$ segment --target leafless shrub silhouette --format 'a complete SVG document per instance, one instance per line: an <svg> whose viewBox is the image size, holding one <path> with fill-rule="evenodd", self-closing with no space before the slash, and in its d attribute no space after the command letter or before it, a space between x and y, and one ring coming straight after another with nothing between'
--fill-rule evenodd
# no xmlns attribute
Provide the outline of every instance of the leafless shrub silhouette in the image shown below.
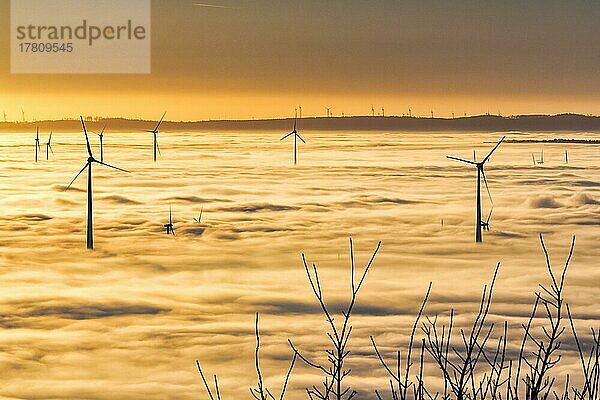
<svg viewBox="0 0 600 400"><path fill-rule="evenodd" d="M257 400L283 400L286 392L287 386L297 358L297 356L294 352L289 368L285 377L279 397L277 399L268 388L264 385L263 377L260 365L260 343L259 320L259 314L257 311L255 319L255 336L256 340L255 355L255 368L257 376L257 388L250 388L250 392L253 398ZM217 375L214 375L214 394L213 394L198 360L196 360L196 366L204 385L207 394L210 400L221 400L220 392Z"/></svg>
<svg viewBox="0 0 600 400"><path fill-rule="evenodd" d="M591 336L592 344L590 350L586 353L582 346L576 331L569 305L566 306L570 325L577 348L583 374L584 382L582 389L572 388L574 399L579 400L594 400L599 398L600 390L600 330L591 329Z"/></svg>
<svg viewBox="0 0 600 400"><path fill-rule="evenodd" d="M413 364L412 359L412 355L414 340L418 325L429 297L433 283L430 282L425 296L412 328L407 351L406 364L403 377L401 371L401 352L399 349L397 352L395 372L391 369L385 361L375 342L373 336L370 336L371 343L380 362L385 370L391 378L389 382L392 399L408 400L409 388L413 387L413 392L414 398L419 399L424 398L423 396L431 397L424 385L422 380L423 364L423 353L426 341L422 339L419 369L419 374L417 378L417 386L410 379L410 370ZM377 398L381 400L382 398L378 390L375 391Z"/></svg>
<svg viewBox="0 0 600 400"><path fill-rule="evenodd" d="M498 388L502 385L501 376L505 369L505 358L507 325L504 323L504 334L498 338L498 344L491 350L487 349L494 327L494 323L488 323L487 319L492 301L494 288L500 265L497 264L490 286L485 285L482 294L478 311L469 331L460 328L460 345L453 344L452 337L454 326L454 309L451 310L448 325L440 324L437 315L433 317L426 316L426 321L422 326L422 330L425 335L426 350L438 367L442 375L444 383L443 399L450 399L450 392L457 400L472 399L498 398ZM489 371L481 372L488 367Z"/></svg>
<svg viewBox="0 0 600 400"><path fill-rule="evenodd" d="M390 400L600 400L600 329L591 329L591 336L582 341L576 330L574 318L564 296L566 276L574 251L575 237L573 237L567 258L559 275L555 273L542 234L540 240L550 281L548 285L538 284L541 290L535 293L533 308L526 324L521 324L523 331L519 346L512 354L507 350L509 340L508 323L504 321L500 333L494 334L495 323L488 321L495 287L500 267L498 262L489 285L484 285L477 312L466 328L457 328L454 308L445 317L425 315L425 309L431 293L432 283L428 287L413 325L404 354L397 349L394 366L388 363L372 335L370 338L374 353L388 377ZM344 366L349 353L348 344L352 331L350 320L360 290L381 246L380 241L357 281L353 242L350 237L350 281L351 295L348 305L341 313L341 322L337 323L324 298L318 269L315 263L310 267L303 253L302 261L312 291L328 324L327 337L331 343L324 362L312 361L303 355L288 338L293 354L278 400L284 399L289 380L297 359L321 372L323 379L319 387L304 388L309 400L349 400L358 398L358 392L345 383L351 371ZM553 371L561 360L561 347L567 327L567 318L581 368L581 387L571 384L571 377L568 373L560 385ZM255 323L256 346L255 351L256 387L249 390L255 400L277 400L270 390L265 386L260 365L260 344L259 317L257 312ZM210 400L221 400L218 377L214 375L214 392L210 387L199 362L195 362ZM434 388L427 388L424 376L425 365L435 365L442 382ZM384 398L386 390L375 390L375 396L380 400ZM418 339L419 326L424 337ZM414 363L418 363L418 371L413 372ZM418 362L414 355L418 345Z"/></svg>
<svg viewBox="0 0 600 400"><path fill-rule="evenodd" d="M540 284L541 292L537 292L532 312L527 325L523 325L524 333L518 360L515 378L513 383L509 383L507 398L519 399L519 385L521 381L525 386L525 399L530 400L548 399L553 393L557 399L568 398L568 376L563 394L559 395L552 390L557 378L550 375L551 371L561 360L559 352L562 342L561 338L566 328L563 324L564 317L563 310L565 301L563 296L566 273L574 251L575 237L572 238L569 254L558 280L551 265L550 257L541 234L540 235L540 243L545 256L547 270L551 281L549 287ZM532 323L540 312L548 325L543 325L535 335ZM524 378L521 378L521 370L524 363L527 367Z"/></svg>
<svg viewBox="0 0 600 400"><path fill-rule="evenodd" d="M299 358L308 365L322 372L324 377L321 387L314 386L306 389L309 399L327 400L331 399L340 400L345 397L349 400L356 396L357 392L348 386L344 386L344 379L351 373L351 369L344 369L344 361L350 353L348 349L348 342L352 332L352 327L349 322L355 305L358 294L370 269L381 246L381 240L377 245L358 282L355 281L355 258L352 238L350 238L351 284L351 297L348 307L342 313L342 322L339 326L335 324L333 315L328 308L324 299L316 264L312 263L312 274L303 252L302 257L303 264L312 290L328 323L330 330L327 334L333 348L326 350L327 356L327 364L323 364L311 361L301 354L289 338L288 342Z"/></svg>

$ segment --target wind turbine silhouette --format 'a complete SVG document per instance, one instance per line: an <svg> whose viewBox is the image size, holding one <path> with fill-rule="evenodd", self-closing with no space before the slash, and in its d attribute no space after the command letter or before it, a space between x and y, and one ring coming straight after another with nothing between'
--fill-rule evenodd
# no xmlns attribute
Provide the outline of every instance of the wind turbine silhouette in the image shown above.
<svg viewBox="0 0 600 400"><path fill-rule="evenodd" d="M372 105L371 112L371 116L374 117L375 115L375 110L373 104Z"/></svg>
<svg viewBox="0 0 600 400"><path fill-rule="evenodd" d="M169 222L168 224L164 224L164 227L166 228L166 232L167 236L169 234L175 235L172 220L172 210L170 205L169 210Z"/></svg>
<svg viewBox="0 0 600 400"><path fill-rule="evenodd" d="M298 164L297 163L297 139L299 139L304 143L306 143L304 139L299 135L296 128L297 126L297 119L295 116L293 131L287 134L279 140L281 141L293 135L294 139L294 165Z"/></svg>
<svg viewBox="0 0 600 400"><path fill-rule="evenodd" d="M490 211L486 220L487 221L481 221L482 226L483 230L488 231L490 230L490 228L489 224L493 209L493 206L490 210Z"/></svg>
<svg viewBox="0 0 600 400"><path fill-rule="evenodd" d="M451 156L446 157L450 159L466 163L476 166L477 170L476 200L476 242L482 242L482 222L481 195L481 177L483 177L486 189L491 201L491 195L484 170L484 166L491 156L504 140L507 136L503 136L501 139L484 158L480 162L472 161Z"/></svg>
<svg viewBox="0 0 600 400"><path fill-rule="evenodd" d="M50 159L49 158L49 151L51 151L53 155L54 153L51 146L52 132L51 130L48 140L48 141L46 144L46 160Z"/></svg>
<svg viewBox="0 0 600 400"><path fill-rule="evenodd" d="M194 221L198 223L201 223L202 222L203 206L202 206L201 210L197 219L195 218L193 218Z"/></svg>
<svg viewBox="0 0 600 400"><path fill-rule="evenodd" d="M325 107L328 119L331 115L332 117L331 112L331 111L333 107Z"/></svg>
<svg viewBox="0 0 600 400"><path fill-rule="evenodd" d="M125 172L129 172L129 171L107 164L101 161L96 160L93 156L86 128L82 117L80 117L85 137L88 155L87 162L67 187L64 191L68 191L71 186L75 181L85 170L87 168L88 172L87 189L87 230L86 241L88 249L93 250L94 246L93 241L93 204L92 181L92 164L95 163L106 166L110 168Z"/></svg>
<svg viewBox="0 0 600 400"><path fill-rule="evenodd" d="M39 128L36 128L36 132L35 147L35 161L37 164L38 160L38 153L40 149L39 132Z"/></svg>
<svg viewBox="0 0 600 400"><path fill-rule="evenodd" d="M166 110L164 113L154 130L149 130L145 132L153 133L153 159L155 163L157 160L157 150L160 155L161 155L160 150L157 139L157 136L159 132L158 129L162 122L166 114Z"/></svg>
<svg viewBox="0 0 600 400"><path fill-rule="evenodd" d="M106 123L99 134L96 134L99 136L100 148L100 161L102 162L104 161L103 156L103 140L104 132L106 127Z"/></svg>

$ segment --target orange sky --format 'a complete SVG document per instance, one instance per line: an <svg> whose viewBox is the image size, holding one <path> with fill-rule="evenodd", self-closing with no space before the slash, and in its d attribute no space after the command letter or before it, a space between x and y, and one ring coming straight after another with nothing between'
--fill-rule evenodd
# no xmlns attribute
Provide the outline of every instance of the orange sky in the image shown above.
<svg viewBox="0 0 600 400"><path fill-rule="evenodd" d="M9 51L0 54L0 119L5 110L9 119L20 119L22 107L27 119L72 117L81 114L90 115L156 118L166 109L171 120L279 117L292 115L294 107L302 105L304 115L325 115L325 106L333 106L334 114L369 114L372 103L378 112L384 106L387 115L407 113L410 106L414 115L429 116L432 108L436 116L491 113L496 114L579 112L598 114L600 77L596 70L600 60L600 34L597 22L600 15L600 4L589 2L531 1L525 2L446 2L431 0L416 2L386 1L306 2L225 0L215 3L233 8L194 7L194 1L154 0L152 19L152 73L148 75L10 75ZM9 0L0 0L0 25L10 26ZM0 31L0 46L9 50L8 28Z"/></svg>

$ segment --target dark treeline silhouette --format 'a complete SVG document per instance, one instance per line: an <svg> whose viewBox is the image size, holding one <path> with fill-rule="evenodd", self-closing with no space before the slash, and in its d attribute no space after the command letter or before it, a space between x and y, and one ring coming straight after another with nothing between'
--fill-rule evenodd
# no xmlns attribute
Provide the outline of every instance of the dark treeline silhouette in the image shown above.
<svg viewBox="0 0 600 400"><path fill-rule="evenodd" d="M431 118L387 116L305 117L299 122L304 130L393 131L470 131L486 132L529 131L551 132L558 131L589 131L600 132L600 117L574 114L561 114L557 115L524 115L505 117L487 115L453 118ZM192 131L269 130L284 130L293 124L293 118L279 119L231 120L187 121L164 121L162 125L164 131ZM0 131L23 132L30 132L36 129L69 132L79 132L79 120L59 120L57 121L11 122L0 122ZM156 121L119 118L97 118L88 122L91 128L99 130L105 123L109 123L112 131L139 132Z"/></svg>
<svg viewBox="0 0 600 400"><path fill-rule="evenodd" d="M255 322L256 345L254 365L257 378L257 388L250 388L251 397L257 400L283 400L291 383L295 366L301 363L321 374L321 380L304 389L307 400L346 400L366 398L404 400L598 400L600 392L600 333L596 328L584 336L577 332L571 310L564 296L567 273L573 253L575 240L573 236L568 256L561 270L557 271L552 265L542 235L540 241L546 263L547 283L539 285L539 290L533 294L531 314L521 322L521 329L509 329L508 321L499 321L500 315L492 314L494 291L500 269L500 262L496 266L490 284L483 287L477 312L471 315L460 315L451 309L441 314L429 315L426 307L433 289L430 283L405 343L393 351L383 351L371 335L372 355L382 365L379 374L389 383L369 393L351 386L349 380L352 371L346 361L351 352L352 314L361 288L381 246L380 241L365 267L358 271L355 265L353 244L350 238L350 296L347 306L337 315L332 312L325 301L317 266L308 264L303 253L302 262L311 288L328 326L325 336L331 345L323 351L322 359L307 359L290 338L290 364L284 377L278 397L265 386L259 358L260 340L258 313ZM211 386L200 363L195 362L209 400L221 400L221 392L216 374ZM570 347L578 359L579 366L567 371L560 366L565 347ZM437 373L432 375L431 368L425 368L434 365Z"/></svg>

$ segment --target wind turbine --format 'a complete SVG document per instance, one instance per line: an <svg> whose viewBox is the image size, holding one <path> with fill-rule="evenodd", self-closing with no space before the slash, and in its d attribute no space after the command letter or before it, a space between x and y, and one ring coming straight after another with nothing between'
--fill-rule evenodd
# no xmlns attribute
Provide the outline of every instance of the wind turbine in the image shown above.
<svg viewBox="0 0 600 400"><path fill-rule="evenodd" d="M172 210L170 205L169 210L169 222L168 224L164 224L164 226L166 229L166 234L168 235L170 234L175 235L172 220Z"/></svg>
<svg viewBox="0 0 600 400"><path fill-rule="evenodd" d="M375 110L373 104L371 110L372 114L372 117L376 116L375 115Z"/></svg>
<svg viewBox="0 0 600 400"><path fill-rule="evenodd" d="M71 186L75 181L85 170L87 168L88 172L87 189L87 241L86 239L88 249L93 250L93 204L92 181L92 164L95 163L106 166L110 168L125 172L129 172L129 171L107 164L101 161L96 160L93 156L86 128L82 117L80 117L85 137L88 155L87 162L67 187L64 191L68 191Z"/></svg>
<svg viewBox="0 0 600 400"><path fill-rule="evenodd" d="M157 150L160 155L160 150L157 139L158 131L159 133L158 129L162 122L166 114L166 110L165 112L158 123L154 130L150 130L145 132L153 133L153 159L155 163L157 160Z"/></svg>
<svg viewBox="0 0 600 400"><path fill-rule="evenodd" d="M536 165L536 161L535 156L532 152L532 158L533 164L534 166Z"/></svg>
<svg viewBox="0 0 600 400"><path fill-rule="evenodd" d="M474 165L477 169L476 199L476 242L482 242L482 220L481 197L481 178L482 176L488 193L491 201L491 195L484 170L484 166L491 156L504 140L507 136L503 136L501 139L486 156L481 162L472 161L451 156L447 156L446 158Z"/></svg>
<svg viewBox="0 0 600 400"><path fill-rule="evenodd" d="M25 114L23 108L21 108L22 114L22 119L24 123L25 121Z"/></svg>
<svg viewBox="0 0 600 400"><path fill-rule="evenodd" d="M565 149L565 163L567 163L568 165L569 162L568 149Z"/></svg>
<svg viewBox="0 0 600 400"><path fill-rule="evenodd" d="M46 144L46 160L50 159L49 158L49 151L51 151L53 155L54 153L51 146L52 132L51 130L48 140L48 141Z"/></svg>
<svg viewBox="0 0 600 400"><path fill-rule="evenodd" d="M294 119L294 124L293 131L287 134L279 140L281 141L293 135L294 139L294 165L298 164L297 163L297 139L299 139L304 143L306 143L304 139L299 135L296 128L297 126L297 118Z"/></svg>
<svg viewBox="0 0 600 400"><path fill-rule="evenodd" d="M37 164L38 160L38 153L40 149L39 132L39 128L40 127L36 128L36 132L35 147L35 161Z"/></svg>
<svg viewBox="0 0 600 400"><path fill-rule="evenodd" d="M490 228L489 224L493 209L493 207L491 207L490 211L486 220L487 221L481 221L482 226L483 230L488 231L490 230Z"/></svg>
<svg viewBox="0 0 600 400"><path fill-rule="evenodd" d="M194 221L198 223L201 223L202 221L203 207L203 205L199 214L198 218L193 218Z"/></svg>
<svg viewBox="0 0 600 400"><path fill-rule="evenodd" d="M328 119L331 115L331 111L333 107L325 107Z"/></svg>
<svg viewBox="0 0 600 400"><path fill-rule="evenodd" d="M383 107L381 108L382 112L382 116L385 117L385 112Z"/></svg>
<svg viewBox="0 0 600 400"><path fill-rule="evenodd" d="M106 127L106 123L99 134L96 134L99 136L100 148L100 156L101 160L99 161L103 162L103 140L104 132Z"/></svg>
<svg viewBox="0 0 600 400"><path fill-rule="evenodd" d="M540 154L540 159L536 161L534 156L534 163L539 164L543 164L544 162L544 158L543 147Z"/></svg>

